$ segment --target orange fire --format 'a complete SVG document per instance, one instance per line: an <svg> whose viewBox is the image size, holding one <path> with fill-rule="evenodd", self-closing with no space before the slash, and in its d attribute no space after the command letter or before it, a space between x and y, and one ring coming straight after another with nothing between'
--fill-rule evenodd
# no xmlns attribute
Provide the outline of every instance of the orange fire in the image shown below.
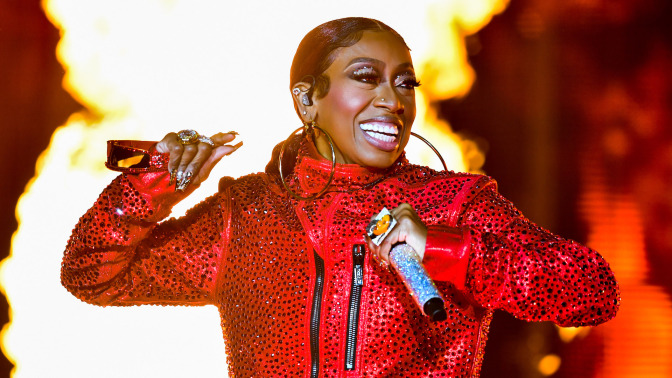
<svg viewBox="0 0 672 378"><path fill-rule="evenodd" d="M604 355L601 361L596 361L596 377L622 378L633 377L664 378L672 376L672 365L669 360L672 353L672 301L662 287L649 284L646 280L649 269L645 246L642 215L632 194L615 194L605 183L605 174L595 162L584 164L585 185L580 207L590 229L588 245L601 252L609 262L619 282L622 299L621 309L615 319L593 330L601 340L604 346Z"/></svg>
<svg viewBox="0 0 672 378"><path fill-rule="evenodd" d="M10 303L12 322L2 330L2 350L16 364L13 377L141 377L226 376L225 354L216 308L173 307L99 308L79 302L60 286L59 272L61 256L72 227L115 174L104 169L105 143L107 139L133 139L156 140L169 131L192 128L206 134L237 129L246 146L222 162L211 176L238 176L263 169L274 144L285 138L297 123L287 88L287 78L293 52L305 32L325 20L357 14L381 19L404 35L413 52L423 86L418 96L418 116L415 130L438 146L451 169L478 171L483 163L483 155L470 143L453 134L428 105L444 98L466 94L473 80L473 73L467 62L463 36L477 31L506 6L507 0L455 0L436 2L387 1L384 6L353 0L326 3L298 2L192 2L184 0L124 1L102 1L50 0L42 2L46 13L63 34L56 53L66 70L64 87L88 109L72 115L66 124L58 129L37 163L37 173L16 206L20 226L13 238L11 254L0 267L1 284ZM216 190L217 180L211 180L173 211L176 216ZM426 154L432 166L439 167L438 161L423 144L409 144L409 159L417 161Z"/></svg>

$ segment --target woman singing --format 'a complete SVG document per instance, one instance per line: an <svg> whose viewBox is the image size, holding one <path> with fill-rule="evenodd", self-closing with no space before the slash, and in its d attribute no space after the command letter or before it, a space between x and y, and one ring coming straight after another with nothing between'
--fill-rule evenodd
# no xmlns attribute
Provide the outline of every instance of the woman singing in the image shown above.
<svg viewBox="0 0 672 378"><path fill-rule="evenodd" d="M80 219L66 248L62 269L62 284L81 300L98 305L216 305L220 312L230 374L237 377L342 377L347 376L478 377L492 312L499 308L527 321L552 321L561 326L597 325L614 317L620 301L617 284L607 263L596 251L552 234L530 222L507 200L498 194L494 180L484 176L435 170L410 164L403 155L415 116L415 89L418 85L409 50L401 36L381 22L363 17L330 21L309 32L299 46L292 65L289 88L305 130L275 147L265 171L236 179L222 178L217 192L178 219L165 220L172 207L206 179L214 165L241 145L230 145L237 133L220 133L208 138L189 130L167 134L159 143L120 141L110 143L108 166L124 171L103 192L92 208ZM414 302L396 271L389 267L390 249L402 241L413 248L445 300L446 319L433 321ZM372 218L385 206L397 223L379 247L365 233ZM130 169L117 168L117 160L146 149L146 160Z"/></svg>

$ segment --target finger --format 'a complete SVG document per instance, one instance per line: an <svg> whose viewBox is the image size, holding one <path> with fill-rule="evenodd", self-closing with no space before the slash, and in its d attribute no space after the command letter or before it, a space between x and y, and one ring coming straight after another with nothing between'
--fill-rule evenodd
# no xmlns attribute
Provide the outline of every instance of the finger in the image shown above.
<svg viewBox="0 0 672 378"><path fill-rule="evenodd" d="M389 236L392 244L404 242L411 246L413 248L420 258L423 258L427 239L427 226L423 223L421 219L412 219L406 216Z"/></svg>
<svg viewBox="0 0 672 378"><path fill-rule="evenodd" d="M411 205L407 203L402 203L390 211L391 213L396 214L400 214L406 211L413 211L413 209Z"/></svg>
<svg viewBox="0 0 672 378"><path fill-rule="evenodd" d="M220 146L230 142L234 140L238 134L238 133L234 131L231 131L227 133L218 133L214 135L210 138L215 144L216 146Z"/></svg>
<svg viewBox="0 0 672 378"><path fill-rule="evenodd" d="M183 145L179 141L176 133L169 133L160 141L159 141L155 147L158 153L170 153L169 157L168 170L170 173L170 183L171 185L175 182L177 170L180 162L183 150Z"/></svg>
<svg viewBox="0 0 672 378"><path fill-rule="evenodd" d="M198 152L198 145L194 144L189 145L184 145L182 154L180 159L180 163L178 167L178 176L185 173L189 165Z"/></svg>
<svg viewBox="0 0 672 378"><path fill-rule="evenodd" d="M363 236L366 243L369 249L371 258L377 263L377 254L376 254L378 247L372 240L368 235L364 234Z"/></svg>
<svg viewBox="0 0 672 378"><path fill-rule="evenodd" d="M174 144L180 144L177 137L177 134L173 132L166 134L162 140L157 143L155 149L156 147L157 152L162 153L166 153L170 152L171 148Z"/></svg>
<svg viewBox="0 0 672 378"><path fill-rule="evenodd" d="M368 235L364 234L364 238L369 248L370 252L370 263L372 266L376 265L384 269L389 270L389 265L381 259L379 255L380 247L376 245Z"/></svg>
<svg viewBox="0 0 672 378"><path fill-rule="evenodd" d="M379 247L379 246L375 244L371 238L366 234L363 235L365 241L369 247L369 250L373 253L378 251Z"/></svg>
<svg viewBox="0 0 672 378"><path fill-rule="evenodd" d="M191 179L193 174L192 172L188 172L187 168L193 159L196 155L198 151L198 146L193 144L191 145L183 145L178 167L176 173L171 169L171 176L174 175L176 182L176 190L183 190ZM174 150L178 150L176 147Z"/></svg>
<svg viewBox="0 0 672 378"><path fill-rule="evenodd" d="M415 211L409 204L403 203L398 207L394 209L391 212L394 218L399 222L405 219L409 219L417 222L420 218Z"/></svg>
<svg viewBox="0 0 672 378"><path fill-rule="evenodd" d="M223 157L231 154L243 145L242 141L233 146L225 145L214 148L209 156L202 165L198 173L195 178L192 182L194 185L198 185L202 182L206 180L214 167Z"/></svg>
<svg viewBox="0 0 672 378"><path fill-rule="evenodd" d="M186 168L183 175L182 180L179 185L182 187L182 191L187 186L193 177L198 175L200 170L202 166L205 162L211 156L213 149L211 145L206 143L199 143L197 146L197 150L196 154L190 162Z"/></svg>
<svg viewBox="0 0 672 378"><path fill-rule="evenodd" d="M419 219L419 216L418 216L416 211L415 210L410 204L406 203L402 203L397 207L390 212L395 216L402 217L406 216L415 219Z"/></svg>
<svg viewBox="0 0 672 378"><path fill-rule="evenodd" d="M384 263L386 268L389 268L389 255L392 245L396 243L393 233L390 233L383 241L380 245L377 252L379 260Z"/></svg>

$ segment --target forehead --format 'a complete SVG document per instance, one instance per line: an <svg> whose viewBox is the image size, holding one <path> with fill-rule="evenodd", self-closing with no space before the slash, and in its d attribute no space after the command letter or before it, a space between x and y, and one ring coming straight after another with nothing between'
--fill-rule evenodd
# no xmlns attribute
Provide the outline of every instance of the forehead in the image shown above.
<svg viewBox="0 0 672 378"><path fill-rule="evenodd" d="M353 59L362 58L369 58L377 60L384 63L386 67L394 68L400 65L412 64L412 62L409 50L400 38L393 34L385 31L380 32L372 31L364 31L361 39L355 44L351 46L338 49L337 54L331 66L338 69L345 68Z"/></svg>

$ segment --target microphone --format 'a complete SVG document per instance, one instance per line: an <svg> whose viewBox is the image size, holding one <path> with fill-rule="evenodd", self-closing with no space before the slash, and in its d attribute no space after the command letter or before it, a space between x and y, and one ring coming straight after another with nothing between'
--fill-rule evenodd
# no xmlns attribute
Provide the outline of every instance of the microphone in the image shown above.
<svg viewBox="0 0 672 378"><path fill-rule="evenodd" d="M389 255L389 259L392 266L396 271L409 291L414 301L425 315L430 317L431 321L441 321L447 319L447 315L444 305L444 301L434 282L429 276L421 262L420 258L414 249L409 245L405 243L399 243L392 248Z"/></svg>
<svg viewBox="0 0 672 378"><path fill-rule="evenodd" d="M435 284L423 266L417 253L411 246L405 243L398 243L392 247L389 255L389 259L391 264L409 291L414 301L423 313L429 317L433 321L441 321L447 319L447 314L445 308L443 299ZM381 212L373 218L367 228L367 233L372 240L374 244L379 245L396 224L396 221L390 212L384 207Z"/></svg>

